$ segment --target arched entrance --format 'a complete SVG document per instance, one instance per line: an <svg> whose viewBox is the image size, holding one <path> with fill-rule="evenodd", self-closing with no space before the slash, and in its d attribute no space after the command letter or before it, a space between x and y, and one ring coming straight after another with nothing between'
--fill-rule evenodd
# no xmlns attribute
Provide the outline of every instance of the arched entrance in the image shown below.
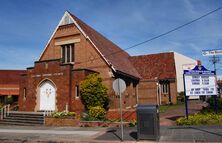
<svg viewBox="0 0 222 143"><path fill-rule="evenodd" d="M46 80L42 82L39 87L39 110L42 111L53 111L55 110L56 94L56 89L54 84L49 80Z"/></svg>

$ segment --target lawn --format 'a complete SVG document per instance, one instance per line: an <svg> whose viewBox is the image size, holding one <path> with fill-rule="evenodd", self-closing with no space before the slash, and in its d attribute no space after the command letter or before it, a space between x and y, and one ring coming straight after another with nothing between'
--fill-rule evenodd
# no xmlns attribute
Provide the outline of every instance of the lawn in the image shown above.
<svg viewBox="0 0 222 143"><path fill-rule="evenodd" d="M165 105L160 105L159 109L159 113L164 113L169 110L176 109L177 108L184 107L184 103L179 103L175 104L171 104Z"/></svg>

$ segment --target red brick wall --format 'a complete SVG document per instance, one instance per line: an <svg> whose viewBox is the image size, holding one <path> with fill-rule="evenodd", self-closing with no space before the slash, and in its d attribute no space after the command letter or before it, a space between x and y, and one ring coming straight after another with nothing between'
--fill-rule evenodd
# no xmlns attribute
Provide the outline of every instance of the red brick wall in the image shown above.
<svg viewBox="0 0 222 143"><path fill-rule="evenodd" d="M138 86L138 92L139 100L139 104L157 104L157 88L156 81L140 81L140 82Z"/></svg>
<svg viewBox="0 0 222 143"><path fill-rule="evenodd" d="M124 110L122 111L123 115L122 113L123 117L124 122L125 121L129 121L136 120L136 113L135 109L131 109L133 110ZM107 113L107 118L111 120L115 120L114 121L116 120L119 121L121 119L120 114L120 110L109 110Z"/></svg>
<svg viewBox="0 0 222 143"><path fill-rule="evenodd" d="M25 111L37 111L39 110L37 102L37 96L38 96L37 92L38 87L42 81L46 80L50 80L54 83L57 90L56 91L56 105L57 111L64 111L67 103L69 106L69 110L71 111L75 111L79 113L84 110L84 107L80 99L81 98L76 98L75 91L75 86L79 84L87 75L95 72L91 71L82 69L78 70L74 70L72 69L72 65L64 65L60 64L59 60L54 61L42 62L37 62L35 65L34 69L29 69L27 75L21 78L20 87L22 89L26 88L26 100L24 97L24 90L20 90L20 95L19 102L20 110Z"/></svg>
<svg viewBox="0 0 222 143"><path fill-rule="evenodd" d="M148 81L148 80L144 81L140 81L139 85L138 86L139 104L158 104L159 100L157 97L157 81L153 80ZM169 98L170 95L171 97L171 101L172 103L176 103L177 92L176 83L174 80L171 80L169 83L169 93L167 94L162 94L160 90L159 93L159 94L161 98L161 104L168 104L170 103Z"/></svg>

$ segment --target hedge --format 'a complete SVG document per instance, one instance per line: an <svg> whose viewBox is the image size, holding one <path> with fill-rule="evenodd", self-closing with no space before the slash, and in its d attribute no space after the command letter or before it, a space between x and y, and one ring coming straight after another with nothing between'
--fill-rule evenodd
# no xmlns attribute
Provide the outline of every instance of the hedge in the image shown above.
<svg viewBox="0 0 222 143"><path fill-rule="evenodd" d="M181 117L176 120L177 125L203 125L218 124L222 124L222 114L219 114L210 113L206 114L197 114L188 116L188 120L187 121L186 117Z"/></svg>

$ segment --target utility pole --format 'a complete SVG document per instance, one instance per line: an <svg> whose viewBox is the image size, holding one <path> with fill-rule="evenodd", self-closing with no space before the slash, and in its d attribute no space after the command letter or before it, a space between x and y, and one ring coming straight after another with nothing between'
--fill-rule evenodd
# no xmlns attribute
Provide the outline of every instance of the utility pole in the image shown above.
<svg viewBox="0 0 222 143"><path fill-rule="evenodd" d="M212 58L211 56L209 61L214 65L214 70L216 73L216 64L220 61L219 57L218 57L215 55L212 56Z"/></svg>
<svg viewBox="0 0 222 143"><path fill-rule="evenodd" d="M212 56L212 58L211 56L209 61L214 65L214 70L216 75L216 69L217 71L216 66L216 64L220 61L219 57L218 57L215 55ZM218 111L217 98L217 96L214 96L214 109L217 115ZM217 75L216 77L216 86L217 84ZM217 87L218 87L218 86L217 85Z"/></svg>
<svg viewBox="0 0 222 143"><path fill-rule="evenodd" d="M209 61L214 65L215 76L216 80L216 86L217 84L217 79L216 72L217 68L216 70L216 65L219 61L219 57L215 56L218 55L222 55L222 49L214 49L210 50L202 50L202 55L205 56L211 56ZM215 95L214 98L214 104L215 102L214 107L214 109L217 114L218 107L217 102L217 95Z"/></svg>

